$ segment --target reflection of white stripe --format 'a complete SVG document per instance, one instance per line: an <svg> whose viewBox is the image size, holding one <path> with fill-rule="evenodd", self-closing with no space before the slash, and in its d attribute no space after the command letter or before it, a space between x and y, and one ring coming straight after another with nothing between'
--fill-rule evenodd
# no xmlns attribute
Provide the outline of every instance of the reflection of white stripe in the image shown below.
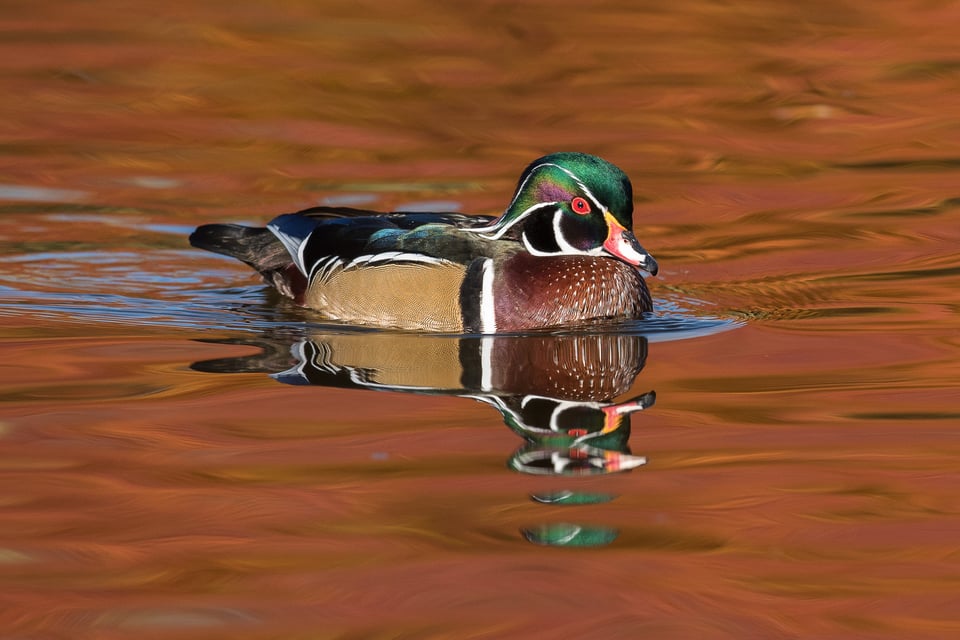
<svg viewBox="0 0 960 640"><path fill-rule="evenodd" d="M487 392L491 391L493 387L492 382L492 349L494 342L494 338L490 337L486 337L480 339L481 345L481 390Z"/></svg>
<svg viewBox="0 0 960 640"><path fill-rule="evenodd" d="M496 320L494 290L493 291L494 279L494 275L493 260L487 257L482 264L482 273L480 299L480 331L485 334L496 332Z"/></svg>

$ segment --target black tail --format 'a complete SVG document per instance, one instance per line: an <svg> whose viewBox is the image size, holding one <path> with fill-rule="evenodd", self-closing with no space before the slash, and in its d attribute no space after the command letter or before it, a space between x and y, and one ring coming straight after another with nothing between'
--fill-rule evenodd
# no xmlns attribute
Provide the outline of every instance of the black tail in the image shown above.
<svg viewBox="0 0 960 640"><path fill-rule="evenodd" d="M294 265L292 257L277 237L268 229L229 224L210 224L200 226L190 235L189 240L192 246L239 259L255 269L283 295L299 300L306 286L306 281Z"/></svg>
<svg viewBox="0 0 960 640"><path fill-rule="evenodd" d="M267 229L230 224L209 224L200 226L190 235L189 240L192 246L239 259L262 273L284 268L292 263L291 257L285 248L275 235Z"/></svg>

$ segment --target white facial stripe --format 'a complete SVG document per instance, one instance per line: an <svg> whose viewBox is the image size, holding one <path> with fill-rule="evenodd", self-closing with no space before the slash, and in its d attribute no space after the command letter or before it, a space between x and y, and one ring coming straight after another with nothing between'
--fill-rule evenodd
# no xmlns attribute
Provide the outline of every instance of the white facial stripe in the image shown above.
<svg viewBox="0 0 960 640"><path fill-rule="evenodd" d="M507 209L511 207L522 192L527 183L538 169L545 167L555 167L565 172L582 186L583 186L581 182L573 173L561 166L553 163L542 163L531 168L525 179L518 187L514 197Z"/></svg>
<svg viewBox="0 0 960 640"><path fill-rule="evenodd" d="M540 251L533 247L529 241L527 237L525 232L521 235L521 239L524 246L528 253L535 256L542 257L553 255L556 255L549 253Z"/></svg>
<svg viewBox="0 0 960 640"><path fill-rule="evenodd" d="M561 227L561 222L563 218L563 211L558 209L554 215L552 224L556 242L560 248L560 253L567 254L578 254L583 253L583 251L572 246L565 238Z"/></svg>
<svg viewBox="0 0 960 640"><path fill-rule="evenodd" d="M554 166L556 165L544 164L540 164L542 165L537 165L531 169L524 180L519 185L513 198L507 208L508 211L513 205L516 201L519 196L523 191L527 183L532 177L537 170L544 166Z"/></svg>
<svg viewBox="0 0 960 640"><path fill-rule="evenodd" d="M596 207L598 211L606 211L606 207L600 203L598 199L589 191L586 186L580 183L581 188L585 194L593 203Z"/></svg>
<svg viewBox="0 0 960 640"><path fill-rule="evenodd" d="M536 171L545 167L555 167L566 174L575 181L582 192L593 204L598 210L602 211L606 209L586 186L578 176L568 169L555 163L542 163L531 168L527 175L518 187L516 192L507 209L508 210L512 207ZM543 202L533 205L507 224L501 228L497 229L496 224L485 227L481 227L463 230L478 233L493 240L502 236L505 231L534 211L545 206L556 204L556 202ZM494 234L488 235L492 230L496 230Z"/></svg>
<svg viewBox="0 0 960 640"><path fill-rule="evenodd" d="M496 320L494 292L493 288L494 282L494 275L493 260L489 258L484 260L482 267L480 306L480 318L481 322L480 327L481 333L487 334L496 332Z"/></svg>
<svg viewBox="0 0 960 640"><path fill-rule="evenodd" d="M535 211L556 204L553 202L546 202L533 205L502 227L498 229L495 224L487 227L465 228L461 230L468 232L475 232L489 239L497 239L503 236L506 231L511 227L528 216ZM487 232L495 231L491 234Z"/></svg>
<svg viewBox="0 0 960 640"><path fill-rule="evenodd" d="M564 167L554 164L549 166L554 166L565 173L574 180L582 191L592 202L596 206L598 210L604 210L605 208L586 186L582 180L572 172Z"/></svg>
<svg viewBox="0 0 960 640"><path fill-rule="evenodd" d="M587 250L582 250L575 247L568 242L562 232L561 224L564 214L561 209L557 209L554 214L552 221L552 226L559 251L553 252L539 250L533 247L525 232L522 234L521 239L527 251L532 255L540 257L563 255L577 255L600 256L604 254L602 246Z"/></svg>

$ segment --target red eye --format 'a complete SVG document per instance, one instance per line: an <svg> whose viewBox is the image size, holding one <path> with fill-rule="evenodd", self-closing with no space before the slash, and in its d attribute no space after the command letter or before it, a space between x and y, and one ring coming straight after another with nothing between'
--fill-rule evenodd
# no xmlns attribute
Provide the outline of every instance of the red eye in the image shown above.
<svg viewBox="0 0 960 640"><path fill-rule="evenodd" d="M574 212L581 215L585 215L590 213L591 209L589 204L584 198L580 197L575 197L571 202L571 206Z"/></svg>

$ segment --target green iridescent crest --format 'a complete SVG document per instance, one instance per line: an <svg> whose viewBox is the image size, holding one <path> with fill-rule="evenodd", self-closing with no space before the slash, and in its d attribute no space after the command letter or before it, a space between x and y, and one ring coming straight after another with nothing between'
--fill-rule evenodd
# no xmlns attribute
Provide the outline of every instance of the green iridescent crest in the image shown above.
<svg viewBox="0 0 960 640"><path fill-rule="evenodd" d="M582 236L589 238L590 247L578 242L572 243L579 249L594 248L606 237L608 224L604 217L606 210L626 229L632 226L632 189L629 179L618 167L598 157L581 153L563 152L545 156L534 161L522 173L513 199L503 216L492 226L484 231L492 232L493 237L508 237L518 239L524 227L546 226L557 210L562 210L566 235L573 241Z"/></svg>

